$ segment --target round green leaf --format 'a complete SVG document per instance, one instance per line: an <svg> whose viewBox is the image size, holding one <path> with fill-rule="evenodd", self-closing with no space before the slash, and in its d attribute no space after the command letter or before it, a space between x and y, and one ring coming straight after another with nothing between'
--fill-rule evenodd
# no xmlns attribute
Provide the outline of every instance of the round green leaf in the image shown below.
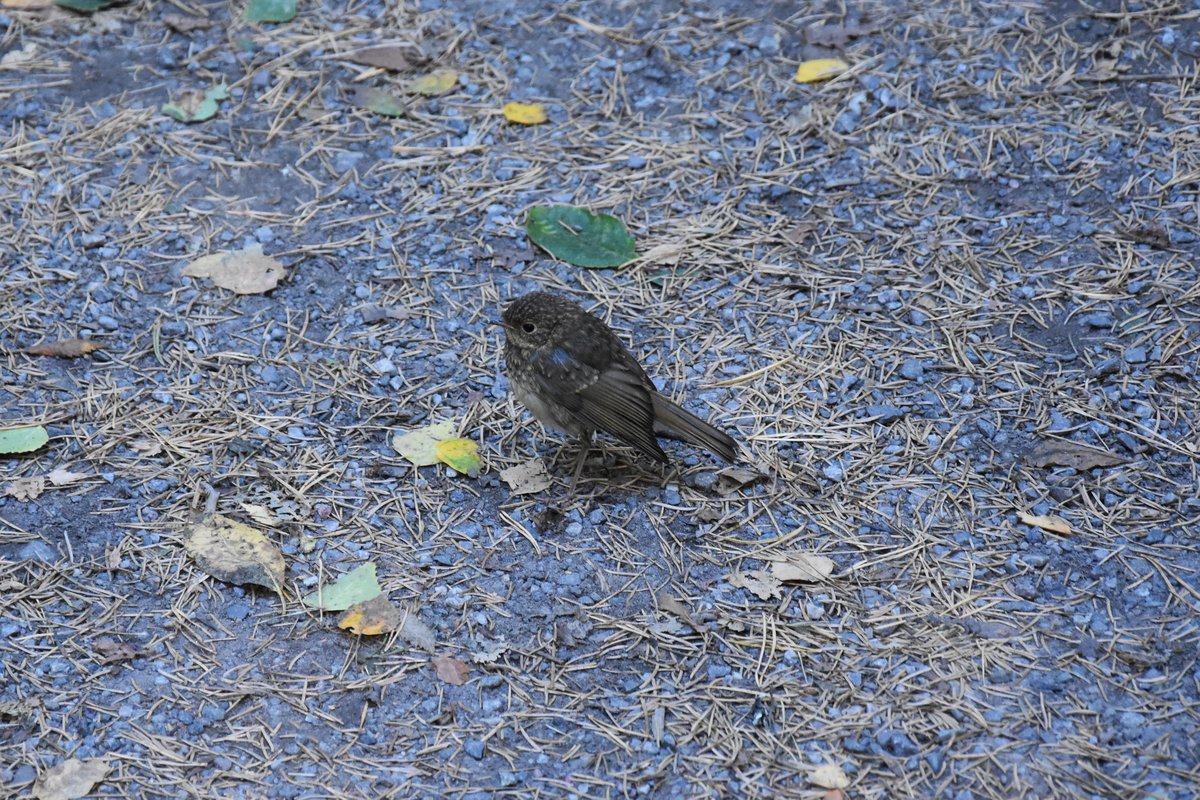
<svg viewBox="0 0 1200 800"><path fill-rule="evenodd" d="M30 452L39 448L48 442L49 435L43 426L22 426L21 427L5 428L0 429L0 454L9 454Z"/></svg>
<svg viewBox="0 0 1200 800"><path fill-rule="evenodd" d="M250 22L288 22L296 16L296 0L250 0L245 13L245 19Z"/></svg>
<svg viewBox="0 0 1200 800"><path fill-rule="evenodd" d="M592 213L586 209L572 206L538 206L530 210L526 226L527 234L532 241L555 257L570 264L587 268L602 268L619 266L632 260L637 256L634 238L629 234L623 222L612 215Z"/></svg>
<svg viewBox="0 0 1200 800"><path fill-rule="evenodd" d="M55 0L56 5L73 10L86 13L91 13L118 2L118 0Z"/></svg>

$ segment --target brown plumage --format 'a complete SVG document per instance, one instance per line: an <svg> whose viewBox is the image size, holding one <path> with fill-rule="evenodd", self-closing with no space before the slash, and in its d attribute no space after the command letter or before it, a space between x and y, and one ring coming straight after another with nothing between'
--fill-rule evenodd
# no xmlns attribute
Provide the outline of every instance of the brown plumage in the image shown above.
<svg viewBox="0 0 1200 800"><path fill-rule="evenodd" d="M649 377L606 323L567 299L545 292L534 292L516 299L503 311L506 367L515 396L535 417L548 426L578 437L583 443L575 473L576 482L593 432L602 430L660 462L669 461L657 440L658 434L697 445L732 463L738 456L735 440L659 393Z"/></svg>

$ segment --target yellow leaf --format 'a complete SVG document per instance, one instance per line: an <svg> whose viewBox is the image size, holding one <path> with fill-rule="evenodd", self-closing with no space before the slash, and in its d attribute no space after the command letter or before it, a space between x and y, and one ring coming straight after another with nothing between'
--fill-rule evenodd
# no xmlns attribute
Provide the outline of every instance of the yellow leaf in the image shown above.
<svg viewBox="0 0 1200 800"><path fill-rule="evenodd" d="M810 783L823 788L832 789L843 789L849 787L850 781L840 766L832 763L827 763L809 771L808 776Z"/></svg>
<svg viewBox="0 0 1200 800"><path fill-rule="evenodd" d="M436 442L435 451L437 458L459 472L474 477L478 476L481 463L477 445L473 440L462 438L454 438Z"/></svg>
<svg viewBox="0 0 1200 800"><path fill-rule="evenodd" d="M1018 512L1018 516L1021 522L1025 524L1038 527L1051 532L1067 535L1072 532L1070 525L1066 521L1059 517L1050 515L1034 515L1024 512Z"/></svg>
<svg viewBox="0 0 1200 800"><path fill-rule="evenodd" d="M393 439L393 448L416 466L427 466L435 464L441 460L438 456L436 448L438 442L456 437L456 426L454 420L445 420L427 427L398 434Z"/></svg>
<svg viewBox="0 0 1200 800"><path fill-rule="evenodd" d="M525 125L539 124L548 121L543 107L539 104L529 104L510 102L503 107L502 111L507 120L514 123Z"/></svg>
<svg viewBox="0 0 1200 800"><path fill-rule="evenodd" d="M771 571L774 577L782 582L796 581L805 582L819 582L824 580L832 574L835 564L832 560L827 557L800 552L783 553L779 558L772 560Z"/></svg>
<svg viewBox="0 0 1200 800"><path fill-rule="evenodd" d="M275 288L286 272L283 266L276 258L264 255L261 244L256 244L242 250L220 252L199 258L189 264L180 274L190 277L208 277L218 286L231 290L236 294L260 294Z"/></svg>
<svg viewBox="0 0 1200 800"><path fill-rule="evenodd" d="M185 536L184 545L202 570L218 579L237 584L254 584L278 591L282 589L285 566L282 554L273 542L257 530L218 514L198 521Z"/></svg>
<svg viewBox="0 0 1200 800"><path fill-rule="evenodd" d="M435 96L444 94L452 89L457 84L458 74L455 70L446 69L435 71L417 78L410 82L407 87L408 92L429 96Z"/></svg>
<svg viewBox="0 0 1200 800"><path fill-rule="evenodd" d="M809 83L822 81L837 76L849 68L847 63L839 59L815 59L802 62L798 67L794 80L799 83Z"/></svg>

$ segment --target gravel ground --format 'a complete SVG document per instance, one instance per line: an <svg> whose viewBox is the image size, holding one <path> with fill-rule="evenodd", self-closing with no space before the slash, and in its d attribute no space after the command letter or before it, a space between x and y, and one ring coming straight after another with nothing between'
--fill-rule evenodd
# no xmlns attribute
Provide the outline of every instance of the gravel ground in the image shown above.
<svg viewBox="0 0 1200 800"><path fill-rule="evenodd" d="M0 9L0 348L0 425L44 423L53 439L34 455L0 458L0 794L24 798L66 759L101 760L95 797L449 797L1194 798L1200 777L1200 556L1197 552L1200 139L1200 2L840 4L611 2L303 3L293 22L249 25L227 4L140 1L82 15L58 8ZM498 471L560 449L509 399L495 320L507 299L537 287L566 293L610 319L663 388L737 436L759 481L724 481L706 453L669 444L678 471L665 473L611 442L592 453L579 502L562 504L572 450L553 464L554 488L514 495ZM288 572L285 595L210 579L179 544L213 486L220 513L255 525L243 503L269 508ZM587 272L529 246L522 228L529 206L568 202L621 216L643 250L676 244L678 261ZM389 597L433 629L437 653L468 665L462 686L436 675L429 653L398 637L354 637L295 597L369 560ZM452 417L485 455L479 478L409 464L391 449L391 434ZM254 244L283 261L288 275L274 291L239 296L181 272L196 257ZM225 81L231 94L210 121L187 125L162 114L162 103ZM355 64L346 54L382 40L413 43L412 67L394 72ZM770 584L772 559L816 556L835 565L825 580ZM400 94L407 80L441 66L460 72L458 86L436 98ZM26 354L35 342L81 336L106 348L77 360ZM800 60L836 55L850 71L818 85L792 81ZM391 89L409 105L394 119L358 107L359 87ZM545 103L548 124L512 126L498 112L510 100ZM59 468L85 476L30 496L18 488Z"/></svg>

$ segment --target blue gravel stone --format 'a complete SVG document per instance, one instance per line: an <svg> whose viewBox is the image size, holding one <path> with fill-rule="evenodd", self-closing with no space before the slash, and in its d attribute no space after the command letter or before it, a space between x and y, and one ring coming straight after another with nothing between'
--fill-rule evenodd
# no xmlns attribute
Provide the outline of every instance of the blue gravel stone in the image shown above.
<svg viewBox="0 0 1200 800"><path fill-rule="evenodd" d="M924 377L925 371L924 365L920 360L914 359L907 359L901 365L899 369L899 374L903 377L909 380L920 380Z"/></svg>
<svg viewBox="0 0 1200 800"><path fill-rule="evenodd" d="M903 417L905 412L896 406L888 404L882 405L870 405L866 408L868 416L877 417L879 422L889 422Z"/></svg>
<svg viewBox="0 0 1200 800"><path fill-rule="evenodd" d="M465 745L466 752L473 758L477 760L482 760L485 754L486 746L482 740L472 738L468 740Z"/></svg>

